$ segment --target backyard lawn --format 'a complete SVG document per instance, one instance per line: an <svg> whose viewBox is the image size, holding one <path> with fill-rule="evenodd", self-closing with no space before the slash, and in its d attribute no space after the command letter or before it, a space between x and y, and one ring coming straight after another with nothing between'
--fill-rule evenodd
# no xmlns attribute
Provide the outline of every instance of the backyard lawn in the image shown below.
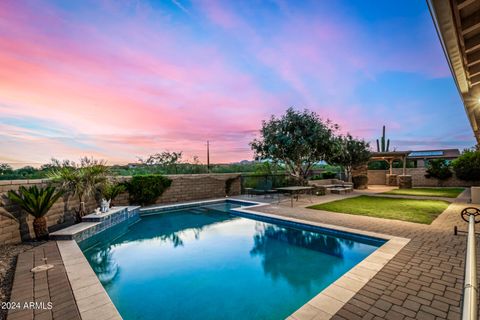
<svg viewBox="0 0 480 320"><path fill-rule="evenodd" d="M434 219L448 207L449 203L441 200L405 199L363 195L358 197L344 199L312 206L308 207L313 209L344 213L358 215L362 215L388 219L393 219L426 224L430 224Z"/></svg>
<svg viewBox="0 0 480 320"><path fill-rule="evenodd" d="M456 198L460 193L464 191L464 188L414 188L410 189L395 189L384 193L384 194L397 195L423 196L437 197L441 197Z"/></svg>

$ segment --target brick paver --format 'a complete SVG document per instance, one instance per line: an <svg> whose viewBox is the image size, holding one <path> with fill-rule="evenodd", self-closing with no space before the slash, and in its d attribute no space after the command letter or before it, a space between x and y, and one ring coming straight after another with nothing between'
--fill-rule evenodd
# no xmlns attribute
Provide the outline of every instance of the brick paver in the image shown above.
<svg viewBox="0 0 480 320"><path fill-rule="evenodd" d="M20 254L18 257L10 301L19 304L20 308L10 309L6 320L26 320L30 319L47 320L81 320L80 316L66 272L55 240L47 243ZM45 257L48 264L53 264L54 268L47 271L36 273L31 272L32 268L45 263ZM46 305L50 302L53 304L51 309Z"/></svg>
<svg viewBox="0 0 480 320"><path fill-rule="evenodd" d="M290 208L285 204L273 203L269 206L256 208L256 211L352 228L410 238L411 240L384 268L346 303L332 319L459 319L464 271L464 258L466 246L466 235L453 235L453 226L457 225L460 230L466 230L467 224L460 217L459 212L468 205L469 191L463 193L430 225L425 225L401 221L329 212L303 208L312 204L306 199L298 202L296 208ZM318 200L324 201L320 196Z"/></svg>

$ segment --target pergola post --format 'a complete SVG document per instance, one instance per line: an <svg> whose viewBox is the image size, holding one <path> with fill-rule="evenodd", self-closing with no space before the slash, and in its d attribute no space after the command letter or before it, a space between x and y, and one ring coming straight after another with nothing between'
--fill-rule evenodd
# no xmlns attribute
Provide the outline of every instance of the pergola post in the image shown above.
<svg viewBox="0 0 480 320"><path fill-rule="evenodd" d="M375 160L381 160L387 162L389 165L389 169L386 173L386 185L391 186L398 186L399 182L398 181L401 176L406 177L406 164L407 158L411 151L393 151L391 152L373 152L370 160L374 161ZM403 160L403 175L394 174L393 169L393 163L395 159ZM410 179L411 182L411 176Z"/></svg>

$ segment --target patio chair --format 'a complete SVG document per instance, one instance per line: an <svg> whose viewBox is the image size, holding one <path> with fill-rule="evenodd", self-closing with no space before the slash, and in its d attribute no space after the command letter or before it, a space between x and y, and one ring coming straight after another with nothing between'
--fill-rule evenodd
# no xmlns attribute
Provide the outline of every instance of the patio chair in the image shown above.
<svg viewBox="0 0 480 320"><path fill-rule="evenodd" d="M273 194L277 193L277 191L271 187L273 187L273 183L272 180L268 179L264 180L262 178L262 180L258 182L256 188L252 189L251 192L255 194L262 194L266 197L270 194L273 198Z"/></svg>

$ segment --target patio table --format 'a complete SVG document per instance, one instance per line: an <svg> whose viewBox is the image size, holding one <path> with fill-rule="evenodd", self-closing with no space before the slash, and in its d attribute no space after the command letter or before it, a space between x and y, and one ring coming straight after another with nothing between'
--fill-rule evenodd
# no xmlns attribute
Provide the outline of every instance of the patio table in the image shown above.
<svg viewBox="0 0 480 320"><path fill-rule="evenodd" d="M291 198L291 207L293 207L293 199L296 195L297 202L299 194L308 190L313 190L314 188L310 186L292 186L290 187L284 187L276 188L276 190L280 191L284 191L289 193Z"/></svg>

